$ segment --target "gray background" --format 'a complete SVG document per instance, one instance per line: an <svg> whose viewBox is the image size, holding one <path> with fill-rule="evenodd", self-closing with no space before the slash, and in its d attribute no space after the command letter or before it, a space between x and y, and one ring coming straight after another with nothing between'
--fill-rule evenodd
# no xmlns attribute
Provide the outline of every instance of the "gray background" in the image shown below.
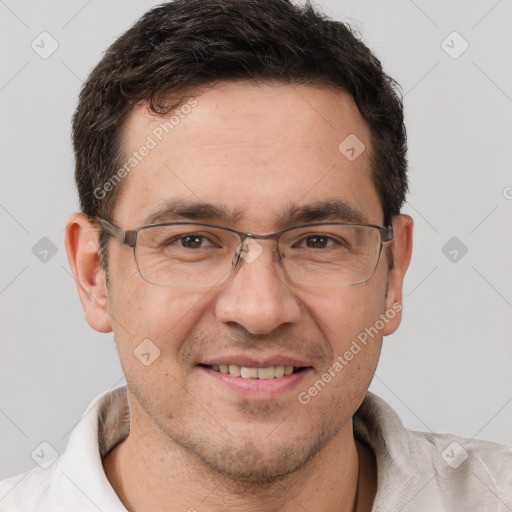
<svg viewBox="0 0 512 512"><path fill-rule="evenodd" d="M511 159L512 89L512 0L450 1L400 0L388 1L318 1L330 16L351 21L383 62L385 69L402 84L408 126L411 191L405 211L416 219L414 257L405 283L404 320L399 332L385 340L382 358L371 388L395 408L409 429L444 432L486 439L512 446L512 321L511 225L512 193ZM81 84L105 49L155 2L110 0L36 1L0 0L0 47L1 154L0 213L2 244L0 275L1 350L0 357L0 479L34 466L30 453L45 440L60 453L64 450L69 434L90 401L101 392L124 382L112 336L96 333L86 324L64 252L63 231L68 215L79 208L73 182L73 157L70 144L70 120ZM60 46L45 60L30 47L43 30L49 32ZM50 249L45 262L40 260L49 244L46 237L55 245L56 255ZM456 59L464 44L461 38L449 35L456 30L470 47ZM452 237L458 238L443 250Z"/></svg>

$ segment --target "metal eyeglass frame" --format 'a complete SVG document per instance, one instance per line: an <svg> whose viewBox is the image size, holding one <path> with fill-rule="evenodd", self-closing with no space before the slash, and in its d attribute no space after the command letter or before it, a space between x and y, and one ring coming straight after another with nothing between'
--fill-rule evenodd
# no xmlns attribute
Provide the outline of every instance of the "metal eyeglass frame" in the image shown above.
<svg viewBox="0 0 512 512"><path fill-rule="evenodd" d="M155 227L177 225L190 225L214 228L228 231L237 235L240 239L240 247L243 247L245 240L250 239L259 240L270 239L275 240L279 249L279 238L286 232L296 229L311 227L330 225L339 225L369 227L378 230L380 237L380 247L375 268L370 276L363 281L352 284L344 285L336 285L337 287L352 286L363 284L370 280L373 276L380 260L383 243L392 241L394 235L392 226L389 225L385 227L373 224L361 223L339 222L327 222L298 225L286 228L276 232L265 235L258 235L247 232L238 231L231 228L217 225L198 222L169 222L157 223L141 226L135 229L129 230L125 230L118 227L103 219L98 218L102 229L121 243L133 248L134 257L140 275L147 282L159 286L179 288L183 286L177 286L162 284L158 284L148 280L141 271L136 256L135 249L138 231ZM224 283L235 271L239 265L241 259L242 249L235 256L232 265L232 271L223 281L211 286L216 286ZM282 256L278 249L278 257L281 262ZM293 282L297 282L291 278Z"/></svg>

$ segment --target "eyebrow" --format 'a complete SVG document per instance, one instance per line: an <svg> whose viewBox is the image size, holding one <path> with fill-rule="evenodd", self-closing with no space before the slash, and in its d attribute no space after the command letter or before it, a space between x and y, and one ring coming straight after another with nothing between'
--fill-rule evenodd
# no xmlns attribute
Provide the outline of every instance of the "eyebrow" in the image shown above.
<svg viewBox="0 0 512 512"><path fill-rule="evenodd" d="M358 209L339 199L331 199L333 200L319 201L302 206L294 205L289 206L285 214L280 222L287 226L291 225L331 220L340 222L363 223L367 222L365 215Z"/></svg>
<svg viewBox="0 0 512 512"><path fill-rule="evenodd" d="M157 210L146 216L142 221L144 225L170 221L188 220L199 221L221 221L225 223L235 223L240 220L241 216L240 212L229 212L225 206L221 205L216 205L199 201L195 202L182 200L167 200L162 203Z"/></svg>
<svg viewBox="0 0 512 512"><path fill-rule="evenodd" d="M230 211L224 206L200 201L196 202L181 200L169 200L163 202L157 209L142 219L142 225L177 221L220 222L226 225L233 226L240 222L245 217L240 210ZM312 203L300 206L294 204L290 205L281 212L274 212L274 217L276 221L276 226L286 227L299 224L332 220L337 222L368 223L365 215L358 209L339 199L332 199Z"/></svg>

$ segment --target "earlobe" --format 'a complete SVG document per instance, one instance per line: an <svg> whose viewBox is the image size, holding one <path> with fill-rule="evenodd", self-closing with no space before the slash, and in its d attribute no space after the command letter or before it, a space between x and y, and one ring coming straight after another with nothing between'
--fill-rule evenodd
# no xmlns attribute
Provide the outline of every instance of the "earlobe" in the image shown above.
<svg viewBox="0 0 512 512"><path fill-rule="evenodd" d="M393 223L394 237L392 242L393 260L393 267L390 271L386 301L386 312L391 312L387 316L391 318L383 330L383 336L389 335L396 331L400 324L402 315L403 284L406 272L409 265L412 253L413 219L407 215L399 215L393 219Z"/></svg>
<svg viewBox="0 0 512 512"><path fill-rule="evenodd" d="M69 218L66 228L65 243L68 260L77 288L87 322L94 329L100 332L111 332L112 328L109 311L108 293L105 273L101 266L101 260L98 252L99 246L98 229L84 214L74 214Z"/></svg>

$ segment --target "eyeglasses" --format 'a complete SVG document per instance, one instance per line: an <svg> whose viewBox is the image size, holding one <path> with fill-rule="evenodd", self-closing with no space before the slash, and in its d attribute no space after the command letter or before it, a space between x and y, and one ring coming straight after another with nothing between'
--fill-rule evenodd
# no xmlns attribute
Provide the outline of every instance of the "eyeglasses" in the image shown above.
<svg viewBox="0 0 512 512"><path fill-rule="evenodd" d="M143 226L133 230L123 230L99 218L103 230L134 250L134 257L139 271L143 279L154 285L189 288L199 288L217 286L226 282L243 261L251 264L264 250L255 240L271 239L276 241L277 248L276 255L289 278L295 282L306 285L334 287L358 285L367 282L374 274L379 261L383 243L391 241L393 237L392 226L383 227L370 224L342 223L320 223L295 226L267 235L256 235L210 224L183 222L160 223Z"/></svg>

